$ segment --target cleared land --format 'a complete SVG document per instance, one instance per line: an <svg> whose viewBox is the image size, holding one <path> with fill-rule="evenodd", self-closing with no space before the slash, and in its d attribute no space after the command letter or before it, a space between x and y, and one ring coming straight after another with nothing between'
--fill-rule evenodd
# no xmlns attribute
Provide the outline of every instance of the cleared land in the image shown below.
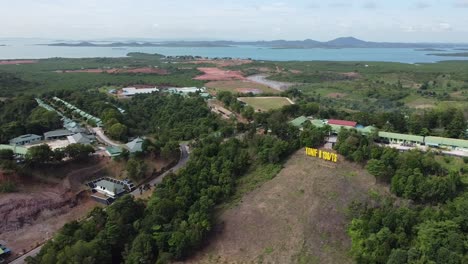
<svg viewBox="0 0 468 264"><path fill-rule="evenodd" d="M287 162L284 169L273 179L265 183L260 187L246 195L233 207L223 212L208 245L186 263L327 263L353 263L352 259L347 254L350 248L350 242L345 230L348 223L346 216L346 209L352 200L362 200L367 198L370 192L388 192L383 187L376 185L375 178L358 165L344 161L339 156L339 162L335 164L309 157L301 150L294 154ZM255 177L253 174L244 177Z"/></svg>
<svg viewBox="0 0 468 264"><path fill-rule="evenodd" d="M266 111L274 109L278 109L286 105L294 104L293 103L289 98L283 97L239 97L238 99L246 104L251 106L257 111Z"/></svg>
<svg viewBox="0 0 468 264"><path fill-rule="evenodd" d="M214 81L236 80L243 80L244 78L241 72L239 71L223 70L218 68L206 67L201 67L197 69L205 74L198 76L194 78L195 80Z"/></svg>
<svg viewBox="0 0 468 264"><path fill-rule="evenodd" d="M0 60L0 65L8 65L25 64L34 64L38 62L37 60Z"/></svg>
<svg viewBox="0 0 468 264"><path fill-rule="evenodd" d="M255 94L257 93L253 91L258 91L261 93L278 93L278 91L267 86L257 83L246 80L233 80L229 81L214 81L208 82L205 86L215 93L221 91L228 91L234 93L247 93L252 92Z"/></svg>

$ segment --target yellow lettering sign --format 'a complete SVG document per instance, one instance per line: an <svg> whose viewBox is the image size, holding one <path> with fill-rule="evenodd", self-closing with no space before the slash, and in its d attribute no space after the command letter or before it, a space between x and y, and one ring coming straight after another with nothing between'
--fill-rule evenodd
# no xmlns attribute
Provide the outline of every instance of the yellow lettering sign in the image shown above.
<svg viewBox="0 0 468 264"><path fill-rule="evenodd" d="M320 150L313 148L306 147L306 155L313 157L315 157L328 161L335 162L335 164L338 160L338 155L334 153Z"/></svg>

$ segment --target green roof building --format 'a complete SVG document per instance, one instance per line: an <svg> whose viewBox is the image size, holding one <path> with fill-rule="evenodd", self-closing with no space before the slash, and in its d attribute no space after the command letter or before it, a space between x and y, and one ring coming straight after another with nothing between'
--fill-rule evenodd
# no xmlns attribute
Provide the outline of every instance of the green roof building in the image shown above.
<svg viewBox="0 0 468 264"><path fill-rule="evenodd" d="M457 139L438 137L430 136L426 136L428 137L425 137L425 144L429 146L442 147L459 148L468 149L468 140Z"/></svg>
<svg viewBox="0 0 468 264"><path fill-rule="evenodd" d="M290 124L296 127L301 127L308 121L309 121L307 117L303 116L301 116L297 118L291 121L290 120Z"/></svg>
<svg viewBox="0 0 468 264"><path fill-rule="evenodd" d="M396 133L380 131L378 133L378 137L389 140L390 143L410 143L423 144L424 142L424 138L423 136L411 135Z"/></svg>
<svg viewBox="0 0 468 264"><path fill-rule="evenodd" d="M128 149L130 153L141 152L143 151L142 145L144 140L143 139L138 137L138 138L135 139L127 143L126 146Z"/></svg>
<svg viewBox="0 0 468 264"><path fill-rule="evenodd" d="M107 147L106 149L106 153L111 157L117 157L121 155L123 151L124 150L120 147L114 146L110 146L112 147Z"/></svg>

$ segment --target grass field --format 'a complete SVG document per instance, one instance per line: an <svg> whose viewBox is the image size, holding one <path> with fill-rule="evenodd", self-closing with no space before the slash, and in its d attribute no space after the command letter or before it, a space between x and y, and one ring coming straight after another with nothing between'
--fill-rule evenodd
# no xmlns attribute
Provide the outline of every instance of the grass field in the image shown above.
<svg viewBox="0 0 468 264"><path fill-rule="evenodd" d="M292 104L291 103L289 99L285 97L239 97L238 99L253 107L256 111L266 111L274 109L278 109L284 106Z"/></svg>
<svg viewBox="0 0 468 264"><path fill-rule="evenodd" d="M338 164L332 163L306 156L302 149L293 155L284 165L283 169L273 178L277 168L271 167L257 169L244 176L239 180L234 202L221 209L220 218L209 244L195 256L186 262L191 263L302 263L306 264L323 263L354 263L348 254L350 247L350 241L346 233L347 218L346 213L348 205L354 200L366 200L369 194L380 194L389 192L385 188L376 184L375 178L358 165L345 161L340 155Z"/></svg>
<svg viewBox="0 0 468 264"><path fill-rule="evenodd" d="M208 82L205 86L210 90L215 92L215 93L219 91L228 91L232 93L238 93L239 91L240 90L236 90L240 88L257 89L263 92L264 93L279 93L279 91L272 89L267 86L249 81L243 80L235 80L231 81L216 81Z"/></svg>

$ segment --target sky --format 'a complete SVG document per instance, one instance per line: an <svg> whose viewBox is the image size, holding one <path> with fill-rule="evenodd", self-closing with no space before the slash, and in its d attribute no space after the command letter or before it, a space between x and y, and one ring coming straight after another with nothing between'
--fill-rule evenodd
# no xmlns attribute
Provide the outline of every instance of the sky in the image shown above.
<svg viewBox="0 0 468 264"><path fill-rule="evenodd" d="M311 39L323 41L330 40L338 37L351 36L370 41L411 42L461 42L468 43L468 0L316 0L291 0L287 1L245 0L229 1L223 0L90 0L0 0L0 38L40 38L84 40L124 38L142 38L166 40L268 40L279 39L294 40Z"/></svg>

